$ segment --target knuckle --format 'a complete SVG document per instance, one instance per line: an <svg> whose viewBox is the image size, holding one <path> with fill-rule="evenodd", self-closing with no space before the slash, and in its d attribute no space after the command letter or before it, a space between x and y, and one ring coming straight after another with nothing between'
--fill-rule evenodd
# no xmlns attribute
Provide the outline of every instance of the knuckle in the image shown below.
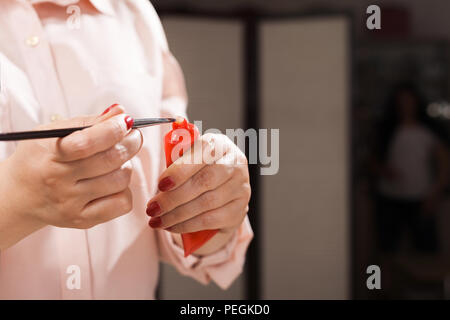
<svg viewBox="0 0 450 320"><path fill-rule="evenodd" d="M162 218L162 227L165 228L172 227L183 220L184 217L183 216L187 213L185 212L180 212L180 211L176 209L171 212L171 213L163 215Z"/></svg>
<svg viewBox="0 0 450 320"><path fill-rule="evenodd" d="M127 152L126 148L122 145L120 144L116 144L115 146L111 148L104 152L103 160L107 166L115 167L127 161Z"/></svg>
<svg viewBox="0 0 450 320"><path fill-rule="evenodd" d="M200 199L200 206L203 208L207 208L213 206L217 201L218 196L213 192L208 192L204 194L203 194Z"/></svg>
<svg viewBox="0 0 450 320"><path fill-rule="evenodd" d="M249 199L250 200L252 192L251 191L251 187L249 183L244 183L243 187L244 195L245 198L248 204Z"/></svg>
<svg viewBox="0 0 450 320"><path fill-rule="evenodd" d="M55 184L54 186L50 187L47 193L47 196L51 203L57 208L59 212L65 212L64 208L67 206L70 200L70 196L68 192L67 191L63 189L59 189L59 190L54 188Z"/></svg>
<svg viewBox="0 0 450 320"><path fill-rule="evenodd" d="M132 139L132 147L129 149L133 150L133 153L137 153L141 148L143 144L143 137L142 133L138 128L137 130L133 130L129 135L130 139Z"/></svg>
<svg viewBox="0 0 450 320"><path fill-rule="evenodd" d="M123 167L122 170L124 173L124 178L127 185L129 185L131 181L132 172L133 172L132 168L129 166L125 166L127 167Z"/></svg>
<svg viewBox="0 0 450 320"><path fill-rule="evenodd" d="M249 206L247 205L243 206L242 206L240 210L235 214L232 220L232 225L236 227L240 226L243 222L244 221L249 210Z"/></svg>
<svg viewBox="0 0 450 320"><path fill-rule="evenodd" d="M42 177L42 181L45 186L51 189L52 189L59 184L58 183L59 179L55 176L53 175L45 175Z"/></svg>
<svg viewBox="0 0 450 320"><path fill-rule="evenodd" d="M109 121L109 128L108 126L109 135L113 138L115 142L118 142L122 140L124 132L123 131L122 127L119 123L118 121Z"/></svg>
<svg viewBox="0 0 450 320"><path fill-rule="evenodd" d="M45 165L45 169L44 167L43 170L40 170L40 176L43 184L48 187L52 188L56 187L60 183L62 170L53 162L51 160L50 162L46 161L41 165Z"/></svg>
<svg viewBox="0 0 450 320"><path fill-rule="evenodd" d="M202 170L201 170L192 178L193 180L193 185L198 188L205 189L209 189L212 187L214 179L214 171L209 169L210 168L206 168Z"/></svg>
<svg viewBox="0 0 450 320"><path fill-rule="evenodd" d="M64 170L59 169L54 166L50 166L42 171L40 178L40 183L39 185L45 195L46 201L51 202L54 206L59 207L65 207L72 197L71 188L71 184L67 182L67 179L64 179Z"/></svg>
<svg viewBox="0 0 450 320"><path fill-rule="evenodd" d="M92 220L90 221L81 216L77 216L71 220L71 224L73 228L78 229L87 229L91 228L96 225L95 224Z"/></svg>
<svg viewBox="0 0 450 320"><path fill-rule="evenodd" d="M114 181L120 189L125 189L129 184L131 179L131 175L132 171L131 168L125 167L122 168L116 171L116 173L114 176Z"/></svg>
<svg viewBox="0 0 450 320"><path fill-rule="evenodd" d="M247 180L248 175L248 171L246 166L238 165L234 167L235 175L238 179L243 180Z"/></svg>
<svg viewBox="0 0 450 320"><path fill-rule="evenodd" d="M169 191L169 192L161 194L157 200L158 203L163 211L169 211L176 207L177 206L177 202L176 198L177 198L174 194Z"/></svg>
<svg viewBox="0 0 450 320"><path fill-rule="evenodd" d="M68 198L64 193L60 192L59 193L55 193L52 197L52 201L56 206L61 207L61 210L59 211L63 211L65 204L67 204L68 200Z"/></svg>
<svg viewBox="0 0 450 320"><path fill-rule="evenodd" d="M242 224L246 217L249 211L249 206L247 203L244 207L243 205L242 214L240 216L239 220L238 218L238 223L239 225Z"/></svg>
<svg viewBox="0 0 450 320"><path fill-rule="evenodd" d="M115 147L109 149L103 153L102 161L106 167L113 167L117 164L116 163L117 160Z"/></svg>
<svg viewBox="0 0 450 320"><path fill-rule="evenodd" d="M70 225L74 228L79 229L83 229L84 220L83 222L83 220L78 218L75 218L71 220Z"/></svg>
<svg viewBox="0 0 450 320"><path fill-rule="evenodd" d="M92 144L92 139L88 136L80 134L79 133L72 143L71 149L72 147L73 153L78 156L83 157L87 155Z"/></svg>
<svg viewBox="0 0 450 320"><path fill-rule="evenodd" d="M127 191L123 193L125 194L120 198L120 206L121 210L123 213L127 213L131 211L133 208L133 200L131 191L128 188Z"/></svg>

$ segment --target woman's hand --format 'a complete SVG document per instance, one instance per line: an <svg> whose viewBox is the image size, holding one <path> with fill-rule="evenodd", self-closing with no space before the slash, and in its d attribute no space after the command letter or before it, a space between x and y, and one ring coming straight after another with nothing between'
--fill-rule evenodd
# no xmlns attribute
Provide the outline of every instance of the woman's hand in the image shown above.
<svg viewBox="0 0 450 320"><path fill-rule="evenodd" d="M234 232L242 223L246 215L251 192L249 180L247 160L245 156L237 146L224 135L216 134L207 134L200 137L193 147L164 171L160 178L158 187L161 192L148 202L147 214L152 217L149 223L151 227L164 229L177 234L194 232L209 229L220 229L219 233L195 253L198 254L207 254L217 250L226 243ZM192 159L201 159L200 163L193 163Z"/></svg>
<svg viewBox="0 0 450 320"><path fill-rule="evenodd" d="M4 248L6 243L13 244L19 234L27 233L19 227L20 221L32 232L46 225L85 229L110 220L129 212L132 208L132 199L129 187L131 168L128 161L138 152L142 144L142 136L138 130L131 130L133 119L123 113L123 107L115 105L105 114L99 117L87 117L63 121L53 125L39 128L43 129L89 125L93 126L60 139L48 139L21 141L14 154L1 165L3 183L1 185L2 192L6 189L7 199L2 198L0 226L0 234L7 229L18 231L8 236L9 240L0 237L0 248ZM11 216L8 225L6 215Z"/></svg>

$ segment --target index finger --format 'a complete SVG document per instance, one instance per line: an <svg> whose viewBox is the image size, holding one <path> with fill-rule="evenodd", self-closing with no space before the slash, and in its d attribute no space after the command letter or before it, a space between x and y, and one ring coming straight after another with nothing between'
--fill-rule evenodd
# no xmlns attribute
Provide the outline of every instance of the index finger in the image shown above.
<svg viewBox="0 0 450 320"><path fill-rule="evenodd" d="M95 124L91 127L77 131L63 138L57 140L55 153L57 161L65 162L83 159L91 156L99 152L107 150L122 140L131 130L134 120L129 115L123 114L119 114L99 123Z"/></svg>

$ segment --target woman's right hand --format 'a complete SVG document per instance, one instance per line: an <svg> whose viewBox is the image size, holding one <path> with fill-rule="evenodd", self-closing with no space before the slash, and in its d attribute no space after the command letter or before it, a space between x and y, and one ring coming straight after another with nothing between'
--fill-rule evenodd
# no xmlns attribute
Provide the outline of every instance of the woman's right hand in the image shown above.
<svg viewBox="0 0 450 320"><path fill-rule="evenodd" d="M76 132L64 138L21 141L18 145L15 153L2 164L3 179L7 181L8 194L7 205L9 212L29 224L33 221L38 226L50 225L61 227L86 229L128 213L132 208L132 196L129 187L132 172L130 160L140 150L143 140L140 130L131 130L133 119L125 114L121 106L115 106L105 114L98 117L90 117L67 120L38 129L92 125L92 127Z"/></svg>

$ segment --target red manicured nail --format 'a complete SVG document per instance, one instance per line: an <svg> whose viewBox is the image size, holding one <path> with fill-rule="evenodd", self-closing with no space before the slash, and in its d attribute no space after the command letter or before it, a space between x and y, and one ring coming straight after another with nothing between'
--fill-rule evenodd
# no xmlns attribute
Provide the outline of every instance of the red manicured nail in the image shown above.
<svg viewBox="0 0 450 320"><path fill-rule="evenodd" d="M111 109L112 109L117 106L118 106L118 104L114 104L112 105L106 109L104 111L101 115L103 116L104 115L111 111Z"/></svg>
<svg viewBox="0 0 450 320"><path fill-rule="evenodd" d="M127 117L126 115L125 120L127 126L127 130L130 130L132 127L134 123L134 119L132 117L128 116Z"/></svg>
<svg viewBox="0 0 450 320"><path fill-rule="evenodd" d="M159 202L151 202L148 206L146 210L147 215L151 216L152 217L160 213L161 209L158 203Z"/></svg>
<svg viewBox="0 0 450 320"><path fill-rule="evenodd" d="M166 177L160 181L158 185L159 190L163 192L166 191L170 190L171 188L175 186L175 184L171 177Z"/></svg>
<svg viewBox="0 0 450 320"><path fill-rule="evenodd" d="M156 218L151 218L149 222L149 226L153 228L159 228L161 226L162 222L160 217L154 217Z"/></svg>

